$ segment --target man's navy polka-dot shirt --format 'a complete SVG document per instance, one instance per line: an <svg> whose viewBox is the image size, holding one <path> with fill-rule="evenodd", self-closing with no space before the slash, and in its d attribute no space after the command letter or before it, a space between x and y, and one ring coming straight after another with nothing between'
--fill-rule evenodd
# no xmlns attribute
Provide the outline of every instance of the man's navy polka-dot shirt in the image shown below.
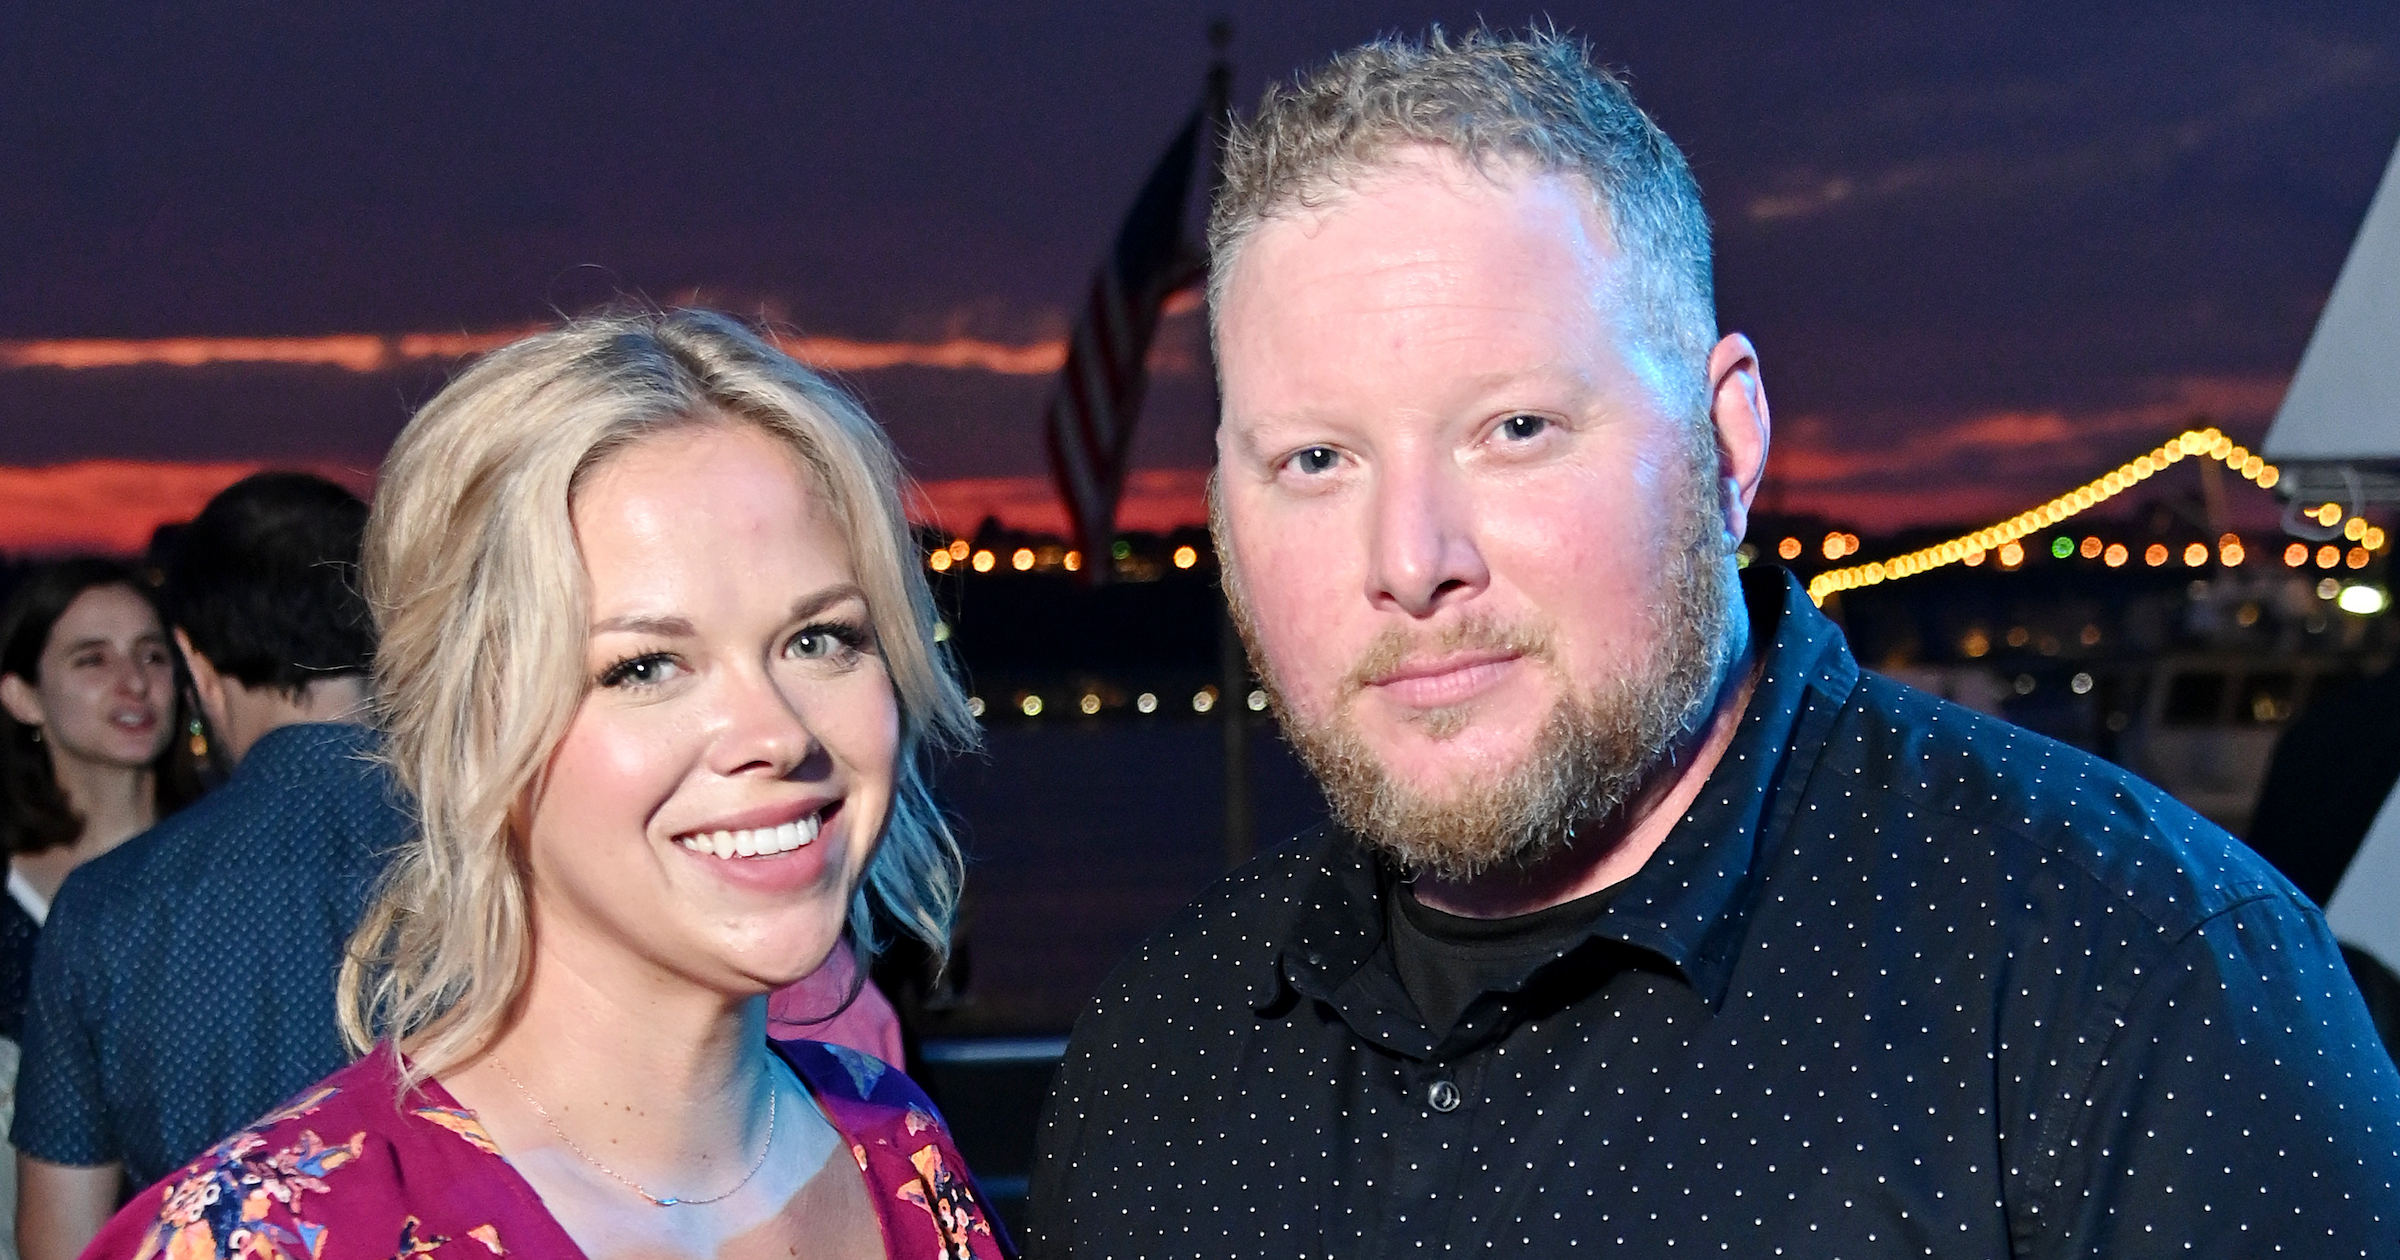
<svg viewBox="0 0 2400 1260"><path fill-rule="evenodd" d="M76 869L52 906L37 947L12 1140L23 1153L67 1166L123 1163L131 1187L143 1188L347 1061L334 1019L334 981L347 942L387 855L411 826L383 771L371 761L375 736L354 724L306 724L280 728L259 739L224 785L137 838Z"/></svg>
<svg viewBox="0 0 2400 1260"><path fill-rule="evenodd" d="M1838 632L1779 570L1745 575L1761 670L1744 722L1700 799L1575 943L1474 1002L1453 1028L1427 1029L1406 997L1385 944L1380 865L1342 835L1322 831L1244 866L1122 964L1076 1028L1049 1107L1032 1189L1030 1254L1055 1257L1536 1255L1935 1256L2400 1256L2400 1085L2317 910L2240 844L2152 787L2074 750L1859 671Z"/></svg>

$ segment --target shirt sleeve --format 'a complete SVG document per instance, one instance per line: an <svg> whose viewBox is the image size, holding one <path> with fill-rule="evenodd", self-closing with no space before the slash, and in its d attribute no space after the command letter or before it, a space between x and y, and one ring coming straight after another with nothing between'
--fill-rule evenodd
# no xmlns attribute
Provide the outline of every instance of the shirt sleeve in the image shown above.
<svg viewBox="0 0 2400 1260"><path fill-rule="evenodd" d="M2323 918L2294 898L2276 895L2246 901L2214 916L2174 945L2151 975L2134 977L2132 998L2107 1027L2086 1032L2108 1042L2054 1157L2058 1175L2030 1225L2040 1237L2033 1254L2048 1256L2167 1254L2232 1257L2301 1250L2314 1257L2400 1257L2400 1076L2380 1042Z"/></svg>
<svg viewBox="0 0 2400 1260"><path fill-rule="evenodd" d="M104 995L95 941L106 938L105 924L93 922L101 907L90 895L90 883L71 876L55 900L37 944L30 986L16 1112L9 1139L19 1152L60 1165L94 1166L120 1162L122 1156L106 1115L98 1040Z"/></svg>

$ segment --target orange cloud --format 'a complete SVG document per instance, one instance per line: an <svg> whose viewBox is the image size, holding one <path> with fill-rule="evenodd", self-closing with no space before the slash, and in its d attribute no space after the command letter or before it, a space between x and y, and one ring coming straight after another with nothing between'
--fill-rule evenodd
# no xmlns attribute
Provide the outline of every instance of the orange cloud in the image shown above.
<svg viewBox="0 0 2400 1260"><path fill-rule="evenodd" d="M250 462L187 463L96 460L44 467L0 467L0 552L22 555L53 555L80 552L126 555L140 554L158 525L189 520L215 494L242 477L272 465ZM1069 532L1067 516L1047 478L1029 477L973 478L919 483L909 505L911 518L962 534L973 531L986 517L996 517L1009 529L1063 535ZM1145 469L1131 473L1119 514L1120 527L1130 531L1165 532L1205 521L1205 470ZM373 473L323 465L306 467L367 495L372 493Z"/></svg>
<svg viewBox="0 0 2400 1260"><path fill-rule="evenodd" d="M384 335L360 333L304 337L112 339L63 339L0 341L0 370L39 368L83 370L160 366L189 368L223 364L267 364L326 367L364 374L391 370L412 362L456 359L493 350L539 329L530 327L479 332ZM1057 372L1065 359L1065 343L1056 339L1017 344L960 336L934 341L874 341L836 337L791 335L775 337L782 349L805 363L832 371L869 371L903 366L991 372L1006 375L1043 375Z"/></svg>
<svg viewBox="0 0 2400 1260"><path fill-rule="evenodd" d="M0 342L0 368L19 369L43 367L82 370L152 366L197 367L217 364L254 363L333 367L361 374L387 370L413 360L462 357L507 344L529 330L469 334L411 334L394 337L363 334L268 338L62 339Z"/></svg>
<svg viewBox="0 0 2400 1260"><path fill-rule="evenodd" d="M44 467L0 467L0 551L17 554L50 555L78 552L131 555L141 553L158 525L189 520L216 493L241 478L267 467L291 467L247 462L189 463L96 460ZM304 466L344 484L363 495L372 491L372 475L334 466Z"/></svg>
<svg viewBox="0 0 2400 1260"><path fill-rule="evenodd" d="M1061 370L1067 349L1063 340L1015 344L958 336L940 342L866 341L833 337L778 336L774 340L788 355L817 368L832 371L867 371L901 366L983 371L1006 375L1049 375Z"/></svg>

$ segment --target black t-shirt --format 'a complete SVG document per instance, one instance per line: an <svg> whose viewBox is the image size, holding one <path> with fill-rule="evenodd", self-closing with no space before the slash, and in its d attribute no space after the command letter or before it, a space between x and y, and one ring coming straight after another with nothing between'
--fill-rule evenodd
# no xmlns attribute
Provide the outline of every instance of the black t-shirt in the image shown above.
<svg viewBox="0 0 2400 1260"><path fill-rule="evenodd" d="M1516 988L1534 968L1576 947L1590 935L1592 922L1607 906L1621 883L1531 914L1495 919L1461 917L1423 905L1406 884L1394 878L1386 883L1384 898L1392 957L1405 991L1437 1038L1453 1027L1478 995Z"/></svg>

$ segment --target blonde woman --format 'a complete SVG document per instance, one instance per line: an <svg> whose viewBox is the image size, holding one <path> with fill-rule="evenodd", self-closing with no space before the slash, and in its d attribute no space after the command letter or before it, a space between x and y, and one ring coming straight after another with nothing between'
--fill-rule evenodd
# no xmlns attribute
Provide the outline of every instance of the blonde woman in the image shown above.
<svg viewBox="0 0 2400 1260"><path fill-rule="evenodd" d="M927 746L970 737L962 695L933 648L933 613L901 512L896 463L883 437L850 399L722 316L681 312L588 318L498 351L466 372L413 419L388 461L369 530L364 577L384 635L377 671L393 764L422 818L341 979L345 1024L362 1058L133 1201L87 1256L305 1255L322 1260L431 1254L617 1257L998 1256L1011 1252L924 1096L878 1059L814 1042L769 1042L765 996L805 976L871 917L943 947L961 862L922 778Z"/></svg>

